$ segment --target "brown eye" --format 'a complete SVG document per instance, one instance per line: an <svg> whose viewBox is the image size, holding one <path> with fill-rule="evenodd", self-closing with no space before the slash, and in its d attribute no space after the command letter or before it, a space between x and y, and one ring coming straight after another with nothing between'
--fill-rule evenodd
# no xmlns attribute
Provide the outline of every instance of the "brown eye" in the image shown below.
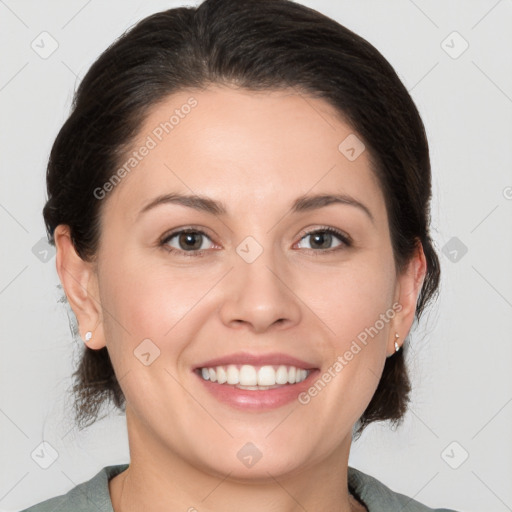
<svg viewBox="0 0 512 512"><path fill-rule="evenodd" d="M312 231L303 236L299 244L305 240L310 239L309 247L302 247L307 249L320 250L324 251L333 250L341 246L350 246L350 241L348 237L332 228L326 228Z"/></svg>
<svg viewBox="0 0 512 512"><path fill-rule="evenodd" d="M318 232L309 236L311 237L310 241L310 245L314 248L327 249L331 247L333 237L330 233L322 232Z"/></svg>
<svg viewBox="0 0 512 512"><path fill-rule="evenodd" d="M207 242L210 238L206 234L201 231L195 230L181 230L170 234L162 240L161 245L166 246L166 248L172 252L176 251L180 252L188 252L192 253L208 249Z"/></svg>

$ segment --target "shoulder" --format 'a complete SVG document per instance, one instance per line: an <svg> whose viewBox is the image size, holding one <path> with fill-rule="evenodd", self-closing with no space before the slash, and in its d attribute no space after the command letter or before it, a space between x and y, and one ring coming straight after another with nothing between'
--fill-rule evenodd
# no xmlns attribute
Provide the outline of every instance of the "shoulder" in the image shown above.
<svg viewBox="0 0 512 512"><path fill-rule="evenodd" d="M348 483L350 491L358 497L366 506L369 512L394 512L399 510L403 512L457 512L453 510L443 508L439 509L433 509L426 506L411 498L393 491L377 479L354 468L349 466L348 471Z"/></svg>
<svg viewBox="0 0 512 512"><path fill-rule="evenodd" d="M96 512L113 512L108 485L108 481L115 476L128 468L128 464L106 466L92 478L74 487L65 494L55 497L49 499L32 506L21 512L88 512L93 509Z"/></svg>
<svg viewBox="0 0 512 512"><path fill-rule="evenodd" d="M128 468L128 464L106 466L91 479L76 486L65 494L43 501L21 512L88 512L93 504L95 512L113 512L108 486L108 481L115 476ZM369 512L394 512L398 510L405 512L457 512L449 509L432 509L404 495L394 492L375 478L349 466L348 471L348 482L350 490L365 504Z"/></svg>

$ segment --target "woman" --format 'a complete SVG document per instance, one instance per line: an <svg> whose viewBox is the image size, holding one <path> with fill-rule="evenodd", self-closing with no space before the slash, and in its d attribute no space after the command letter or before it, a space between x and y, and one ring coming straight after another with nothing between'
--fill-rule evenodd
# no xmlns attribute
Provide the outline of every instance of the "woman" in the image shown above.
<svg viewBox="0 0 512 512"><path fill-rule="evenodd" d="M77 419L81 425L95 421L101 403L108 399L126 412L131 464L109 466L67 494L33 506L29 511L57 510L129 512L143 510L233 511L237 510L425 511L433 510L347 465L351 443L371 422L385 420L398 424L405 413L410 389L402 348L412 326L437 291L440 266L429 235L430 169L427 139L417 108L389 63L368 43L334 21L306 7L284 0L206 0L199 7L172 9L141 21L105 51L89 70L77 91L72 113L53 145L47 173L48 201L43 211L48 233L57 250L57 270L86 346L77 373Z"/></svg>

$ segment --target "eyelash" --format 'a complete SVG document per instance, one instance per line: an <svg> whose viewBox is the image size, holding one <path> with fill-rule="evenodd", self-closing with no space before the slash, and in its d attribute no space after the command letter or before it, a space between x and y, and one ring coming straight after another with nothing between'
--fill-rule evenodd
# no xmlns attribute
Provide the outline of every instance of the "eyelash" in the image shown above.
<svg viewBox="0 0 512 512"><path fill-rule="evenodd" d="M308 251L314 254L314 256L320 256L333 253L344 248L352 247L352 241L349 236L338 230L331 227L322 227L302 233L299 242L308 236L318 233L326 233L334 235L342 242L342 244L333 248L324 250L306 249ZM185 233L201 234L211 240L211 239L203 230L191 227L174 231L164 236L158 244L170 253L179 253L186 257L202 257L207 250L184 251L170 247L167 245L170 240L176 236Z"/></svg>

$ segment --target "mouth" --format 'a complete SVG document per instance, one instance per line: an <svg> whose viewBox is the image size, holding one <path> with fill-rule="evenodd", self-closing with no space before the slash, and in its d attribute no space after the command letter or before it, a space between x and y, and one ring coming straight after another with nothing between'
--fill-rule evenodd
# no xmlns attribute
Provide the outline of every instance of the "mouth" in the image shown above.
<svg viewBox="0 0 512 512"><path fill-rule="evenodd" d="M194 368L194 372L203 385L205 390L218 401L238 409L258 411L276 408L297 400L299 394L308 388L319 370L315 365L284 354L253 355L246 353L241 353L204 362Z"/></svg>
<svg viewBox="0 0 512 512"><path fill-rule="evenodd" d="M203 380L228 386L232 386L238 389L257 391L263 391L296 384L304 382L312 371L294 366L280 365L270 365L258 366L246 364L242 365L231 364L226 366L222 365L210 367L203 367L195 370Z"/></svg>

